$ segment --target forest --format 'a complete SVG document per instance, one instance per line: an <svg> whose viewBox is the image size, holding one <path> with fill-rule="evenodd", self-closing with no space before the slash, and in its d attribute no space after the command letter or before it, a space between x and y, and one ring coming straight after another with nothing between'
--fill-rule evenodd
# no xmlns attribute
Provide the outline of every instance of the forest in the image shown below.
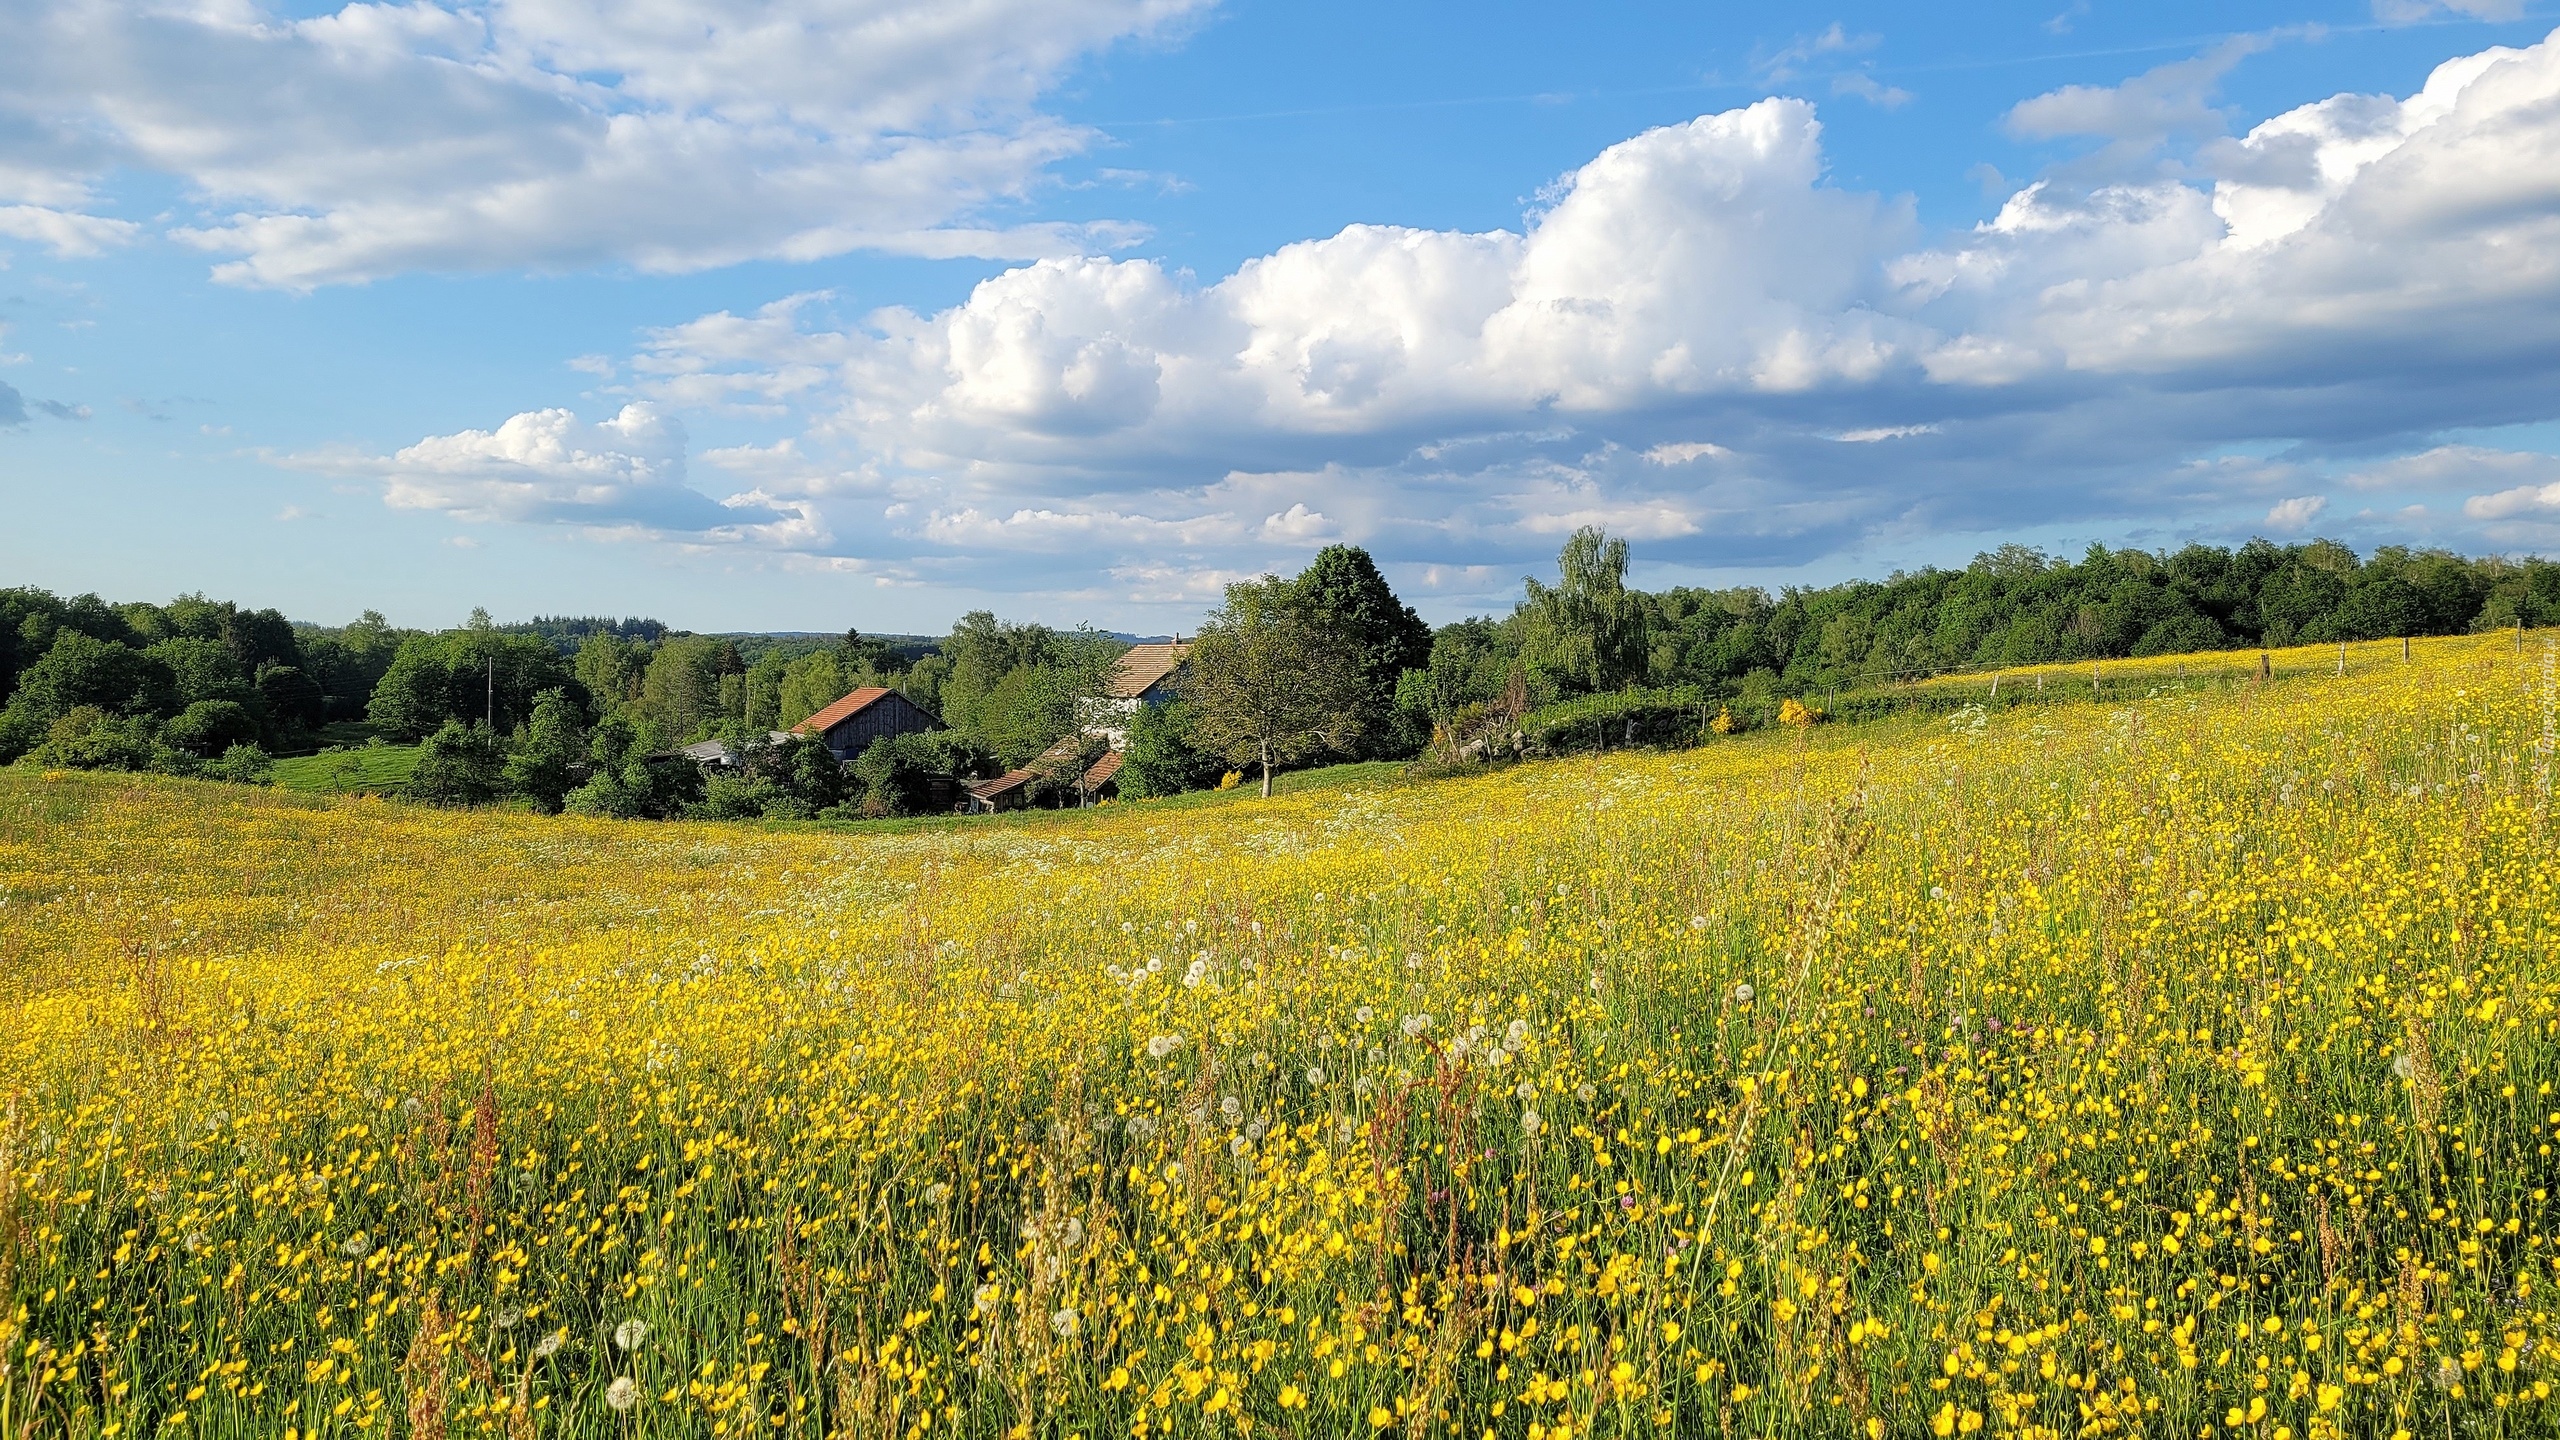
<svg viewBox="0 0 2560 1440"><path fill-rule="evenodd" d="M0 764L154 771L258 784L302 756L397 756L403 793L416 800L640 817L865 818L914 812L927 774L975 778L1022 766L1073 733L1127 638L969 612L939 638L843 633L690 634L651 619L547 616L501 625L482 610L447 631L403 630L373 611L334 627L198 595L126 604L23 587L0 591ZM2560 564L2384 546L2366 557L2335 541L2150 551L2092 546L2076 561L2009 544L1969 563L1818 587L1643 590L1628 584L1629 545L1587 528L1564 544L1553 581L1529 577L1510 613L1426 626L1360 548L1331 546L1298 576L1248 582L1202 623L1214 639L1277 606L1296 617L1297 664L1328 697L1290 763L1483 753L1482 736L1569 732L1538 722L1601 698L1659 696L1679 708L1723 702L1727 716L1772 713L1788 699L1839 696L1929 676L2018 665L2549 625L2560 620ZM1132 799L1219 784L1250 752L1217 739L1238 733L1199 696L1142 711L1129 728L1120 795ZM856 687L894 687L944 723L840 766L812 741L774 737ZM736 748L736 773L707 777L675 748L714 737Z"/></svg>

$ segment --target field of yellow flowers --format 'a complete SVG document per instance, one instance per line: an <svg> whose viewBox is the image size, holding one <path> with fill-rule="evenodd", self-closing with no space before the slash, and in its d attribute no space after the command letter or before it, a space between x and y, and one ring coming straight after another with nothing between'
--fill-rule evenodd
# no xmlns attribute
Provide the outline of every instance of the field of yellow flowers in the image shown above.
<svg viewBox="0 0 2560 1440"><path fill-rule="evenodd" d="M1386 782L865 834L458 814L158 779L0 772L0 1436L1505 1436L2486 1436L2560 1432L2555 1130L2560 1128L2560 865L2554 865L2552 649L2499 635L2243 675L2129 674L2120 697L1738 736L1679 754L1611 754L1444 782Z"/></svg>

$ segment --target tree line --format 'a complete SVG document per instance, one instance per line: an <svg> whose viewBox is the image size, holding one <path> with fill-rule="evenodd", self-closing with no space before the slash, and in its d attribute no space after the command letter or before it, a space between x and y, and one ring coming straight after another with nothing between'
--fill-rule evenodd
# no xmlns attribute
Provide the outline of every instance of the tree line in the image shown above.
<svg viewBox="0 0 2560 1440"><path fill-rule="evenodd" d="M190 594L164 604L121 604L21 587L0 592L0 763L161 771L255 782L279 755L363 739L421 747L409 792L419 799L641 817L855 817L915 813L946 801L948 785L1027 766L1092 725L1090 706L1127 642L1087 627L1063 629L972 611L941 637L687 635L648 618L546 617L500 626L481 611L449 631L399 630L374 612L333 628ZM1233 584L1200 628L1179 699L1129 715L1119 789L1130 798L1175 793L1311 762L1482 753L1484 737L1555 716L1559 734L1604 698L1661 693L1775 711L1781 701L1963 669L2560 623L2560 565L2388 547L2364 557L2333 541L2149 551L2091 546L2076 562L2012 544L1967 564L1820 587L1640 590L1628 584L1629 545L1588 528L1563 545L1554 582L1531 578L1509 613L1428 627L1358 547L1329 546L1303 572ZM810 739L774 737L859 686L896 688L946 727L882 743L847 767ZM721 739L738 763L709 777L676 749ZM1092 757L1079 749L1035 787L1062 794Z"/></svg>

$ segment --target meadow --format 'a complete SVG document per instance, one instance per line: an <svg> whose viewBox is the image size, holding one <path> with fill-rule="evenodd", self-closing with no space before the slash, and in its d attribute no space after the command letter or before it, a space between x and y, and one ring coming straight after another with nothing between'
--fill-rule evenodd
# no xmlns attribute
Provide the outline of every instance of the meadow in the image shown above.
<svg viewBox="0 0 2560 1440"><path fill-rule="evenodd" d="M2553 863L2554 649L2539 633L2366 648L2342 676L2284 654L2272 682L2152 661L2105 697L1753 733L1670 754L1625 751L1422 783L1373 769L1279 794L845 831L475 814L149 777L0 770L0 1436L1499 1436L2488 1436L2558 1432L2552 1144L2560 1123L2560 878Z"/></svg>

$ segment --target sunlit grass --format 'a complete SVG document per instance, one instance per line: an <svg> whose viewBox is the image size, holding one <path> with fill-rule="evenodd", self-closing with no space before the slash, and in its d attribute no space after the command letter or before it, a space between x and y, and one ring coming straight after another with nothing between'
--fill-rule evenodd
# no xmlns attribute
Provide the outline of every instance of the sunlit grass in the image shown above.
<svg viewBox="0 0 2560 1440"><path fill-rule="evenodd" d="M452 813L157 779L0 773L0 1434L1501 1435L2413 1435L2552 1431L2551 1186L2560 1036L2543 650L2500 635L2351 659L2344 679L2278 655L2276 684L2151 682L2117 699L1738 736L1678 754L1613 753L1428 784L1358 773L1262 801L1215 799L873 833Z"/></svg>

